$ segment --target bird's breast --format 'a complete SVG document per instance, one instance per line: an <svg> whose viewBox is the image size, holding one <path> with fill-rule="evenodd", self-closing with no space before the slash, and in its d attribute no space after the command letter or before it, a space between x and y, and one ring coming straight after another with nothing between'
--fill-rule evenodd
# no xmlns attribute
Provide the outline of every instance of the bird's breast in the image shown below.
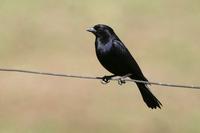
<svg viewBox="0 0 200 133"><path fill-rule="evenodd" d="M112 49L112 45L108 44L104 45L100 44L102 45L97 45L96 48L96 52L97 52L101 55L103 56L109 54Z"/></svg>
<svg viewBox="0 0 200 133"><path fill-rule="evenodd" d="M96 54L99 61L104 67L105 68L110 72L116 75L122 75L126 74L128 69L124 68L126 69L122 68L124 67L124 59L120 58L122 57L120 56L114 52L113 51L114 47L113 49L112 45L106 45L104 46L100 46L98 47L97 45L96 50Z"/></svg>

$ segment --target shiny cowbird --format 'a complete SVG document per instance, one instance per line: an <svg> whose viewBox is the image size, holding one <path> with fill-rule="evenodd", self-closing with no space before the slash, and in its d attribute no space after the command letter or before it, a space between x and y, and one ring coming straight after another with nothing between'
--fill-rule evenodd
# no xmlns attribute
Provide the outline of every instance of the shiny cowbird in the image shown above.
<svg viewBox="0 0 200 133"><path fill-rule="evenodd" d="M106 25L102 24L98 24L93 27L86 30L92 32L95 36L96 37L95 42L95 46L97 58L104 67L105 68L114 75L108 76L104 76L103 81L107 81L113 77L116 76L122 76L129 75L128 77L132 79L146 81L148 81L143 74L139 66L128 50L123 43L115 33L113 29L110 27ZM143 99L149 108L155 109L157 108L161 108L162 104L161 103L152 93L148 87L147 84L143 83L139 83L137 82L136 84L138 87L141 93Z"/></svg>

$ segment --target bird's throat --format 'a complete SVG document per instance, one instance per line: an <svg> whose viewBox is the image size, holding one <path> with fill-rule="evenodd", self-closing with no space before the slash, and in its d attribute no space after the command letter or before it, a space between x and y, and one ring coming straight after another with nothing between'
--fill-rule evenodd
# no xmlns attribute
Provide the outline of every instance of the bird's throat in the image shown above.
<svg viewBox="0 0 200 133"><path fill-rule="evenodd" d="M104 45L108 43L110 39L108 39L110 38L106 36L102 36L100 37L96 37L96 41L99 45L100 44Z"/></svg>

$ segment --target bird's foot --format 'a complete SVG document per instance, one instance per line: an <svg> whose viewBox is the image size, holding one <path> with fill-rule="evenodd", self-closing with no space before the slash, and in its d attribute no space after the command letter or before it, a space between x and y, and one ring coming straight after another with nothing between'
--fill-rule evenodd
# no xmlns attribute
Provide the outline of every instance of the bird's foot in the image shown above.
<svg viewBox="0 0 200 133"><path fill-rule="evenodd" d="M118 84L121 85L125 84L126 82L124 78L119 78L118 80Z"/></svg>
<svg viewBox="0 0 200 133"><path fill-rule="evenodd" d="M118 79L118 84L121 85L125 84L126 83L125 78L126 78L132 75L133 74L127 74Z"/></svg>
<svg viewBox="0 0 200 133"><path fill-rule="evenodd" d="M102 79L101 83L104 84L105 84L109 83L111 79L113 76L103 76Z"/></svg>

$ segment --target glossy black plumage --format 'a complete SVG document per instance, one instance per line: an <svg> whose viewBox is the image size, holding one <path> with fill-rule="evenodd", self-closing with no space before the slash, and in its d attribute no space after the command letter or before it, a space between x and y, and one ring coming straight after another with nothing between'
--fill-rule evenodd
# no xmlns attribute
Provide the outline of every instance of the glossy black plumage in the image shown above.
<svg viewBox="0 0 200 133"><path fill-rule="evenodd" d="M99 25L96 25L92 28L88 29L87 31L91 32L96 36L95 43L96 54L98 59L103 66L110 72L114 74L114 76L123 76L129 74L133 74L129 77L132 79L142 80L147 81L147 80L144 76L139 66L128 50L123 43L114 32L112 28L106 25L101 24L97 24ZM136 83L140 91L144 101L147 105L149 107L153 109L159 107L157 108L161 108L162 104L160 102L151 92L146 84L140 83Z"/></svg>

